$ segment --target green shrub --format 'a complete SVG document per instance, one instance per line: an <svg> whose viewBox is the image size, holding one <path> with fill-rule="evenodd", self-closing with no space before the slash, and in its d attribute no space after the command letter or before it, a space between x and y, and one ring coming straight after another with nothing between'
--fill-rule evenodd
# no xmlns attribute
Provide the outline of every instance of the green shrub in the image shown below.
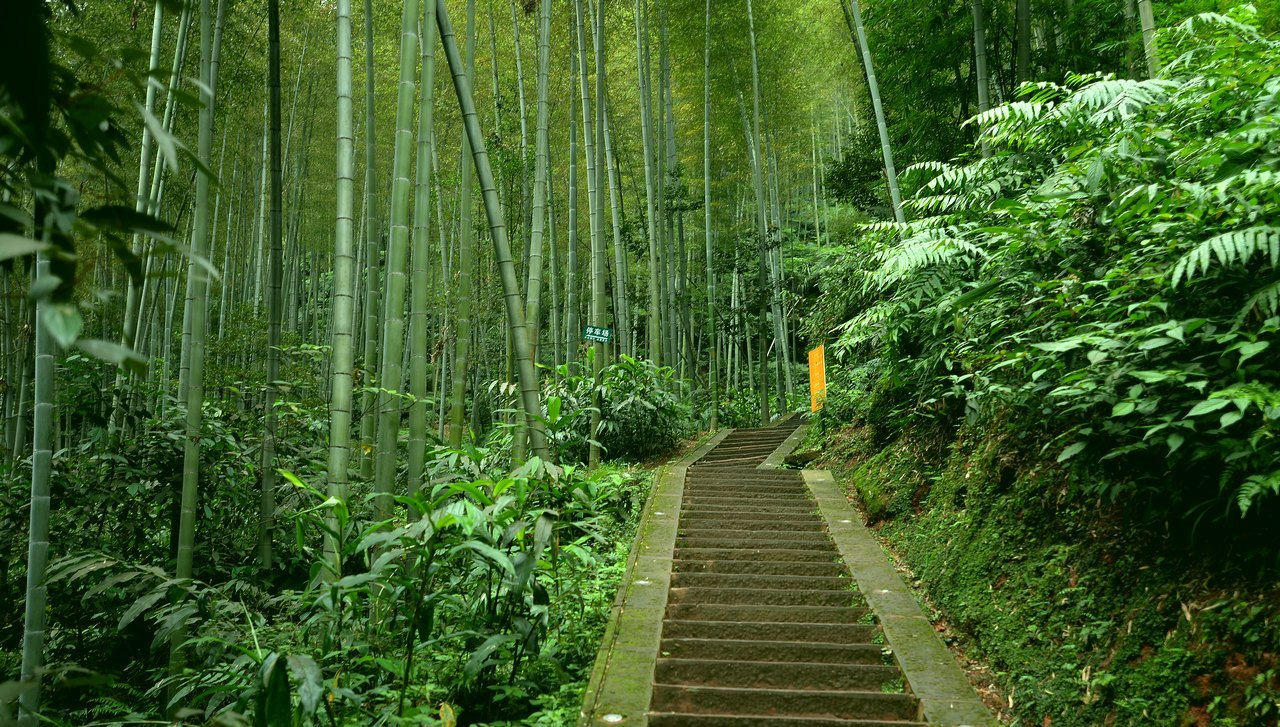
<svg viewBox="0 0 1280 727"><path fill-rule="evenodd" d="M548 396L558 400L569 422L552 433L553 443L567 458L586 461L590 426L590 413L598 396L600 402L601 422L597 439L608 458L638 461L674 451L694 427L690 407L680 399L673 369L623 355L616 361L602 369L598 385L585 367L574 364L560 366L559 379L548 387Z"/></svg>
<svg viewBox="0 0 1280 727"><path fill-rule="evenodd" d="M1086 76L1022 85L1021 98L973 119L994 154L974 162L916 164L903 178L917 189L909 202L911 223L871 223L860 246L877 252L844 262L842 291L827 291L817 321L846 313L833 354L854 362L881 359L885 367L880 393L898 414L971 422L999 405L1054 422L1056 430L1037 443L1078 468L1077 491L1087 496L1139 496L1167 512L1248 517L1280 496L1280 279L1280 229L1273 224L1280 207L1280 81L1274 73L1280 43L1256 30L1251 9L1242 5L1232 16L1200 15L1160 34L1170 61L1160 78L1144 80ZM856 406L835 395L833 408L856 415Z"/></svg>

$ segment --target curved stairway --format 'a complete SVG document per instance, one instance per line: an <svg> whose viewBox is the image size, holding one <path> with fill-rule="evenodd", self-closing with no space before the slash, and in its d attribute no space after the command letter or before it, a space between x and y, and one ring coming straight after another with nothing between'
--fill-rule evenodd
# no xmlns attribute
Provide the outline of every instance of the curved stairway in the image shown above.
<svg viewBox="0 0 1280 727"><path fill-rule="evenodd" d="M687 469L659 653L655 666L648 724L660 727L730 727L919 724L917 699L903 692L904 681L828 532L800 471L758 468L801 424L797 419L774 427L734 431Z"/></svg>

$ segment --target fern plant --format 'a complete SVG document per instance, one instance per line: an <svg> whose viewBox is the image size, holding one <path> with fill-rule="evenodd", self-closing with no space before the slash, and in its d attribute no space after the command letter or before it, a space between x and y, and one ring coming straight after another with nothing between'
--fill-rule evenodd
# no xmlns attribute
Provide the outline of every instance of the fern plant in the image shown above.
<svg viewBox="0 0 1280 727"><path fill-rule="evenodd" d="M859 261L856 293L827 294L823 305L843 307L835 351L851 363L878 358L887 363L885 374L915 393L915 403L973 419L994 404L1055 421L1058 436L1041 444L1078 471L1080 492L1118 497L1150 494L1168 508L1253 517L1280 497L1280 449L1275 436L1280 409L1265 392L1280 390L1280 226L1280 81L1275 70L1280 44L1258 31L1252 9L1241 6L1230 15L1202 14L1162 33L1172 60L1159 78L1138 80L1101 76L1071 76L1061 83L1023 84L1019 99L972 118L993 155L986 159L915 165L903 177L915 190L910 223L866 225L862 241L874 254Z"/></svg>

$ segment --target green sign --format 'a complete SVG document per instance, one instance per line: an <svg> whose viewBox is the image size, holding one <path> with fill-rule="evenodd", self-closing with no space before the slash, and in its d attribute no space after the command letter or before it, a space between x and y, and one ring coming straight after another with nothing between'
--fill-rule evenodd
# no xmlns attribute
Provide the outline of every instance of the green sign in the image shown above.
<svg viewBox="0 0 1280 727"><path fill-rule="evenodd" d="M610 343L613 333L612 329L608 328L593 326L585 326L582 334L584 339L604 343Z"/></svg>

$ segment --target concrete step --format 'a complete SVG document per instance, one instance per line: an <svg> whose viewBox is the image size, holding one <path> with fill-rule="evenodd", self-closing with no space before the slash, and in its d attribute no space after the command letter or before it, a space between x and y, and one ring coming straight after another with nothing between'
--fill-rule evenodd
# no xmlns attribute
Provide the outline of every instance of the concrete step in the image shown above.
<svg viewBox="0 0 1280 727"><path fill-rule="evenodd" d="M884 666L886 658L881 646L873 644L840 644L826 643L716 639L662 638L660 656L664 658L797 663L850 664Z"/></svg>
<svg viewBox="0 0 1280 727"><path fill-rule="evenodd" d="M884 691L884 686L902 678L896 666L852 664L756 662L743 661L729 662L715 660L659 658L655 672L655 683L692 686L735 687L756 689Z"/></svg>
<svg viewBox="0 0 1280 727"><path fill-rule="evenodd" d="M665 613L666 619L677 620L761 622L778 623L846 624L858 624L868 612L865 607L788 606L693 603L668 603Z"/></svg>
<svg viewBox="0 0 1280 727"><path fill-rule="evenodd" d="M731 539L741 541L744 547L755 547L755 541L787 540L794 542L802 542L822 545L831 543L828 533L821 530L785 528L775 529L762 527L756 528L731 528L727 522L721 528L701 521L691 523L679 522L678 538L704 539L708 538Z"/></svg>
<svg viewBox="0 0 1280 727"><path fill-rule="evenodd" d="M809 494L803 483L795 482L773 481L752 481L736 480L728 478L706 478L686 482L685 491L705 489L726 489L772 491L782 491Z"/></svg>
<svg viewBox="0 0 1280 727"><path fill-rule="evenodd" d="M731 604L777 606L829 606L834 607L851 606L861 600L861 595L851 590L805 590L713 587L677 587L673 585L669 592L668 604Z"/></svg>
<svg viewBox="0 0 1280 727"><path fill-rule="evenodd" d="M656 712L680 712L725 715L769 716L776 715L843 718L850 719L911 720L917 718L917 701L909 695L858 691L814 691L709 687L693 688L677 685L655 684L651 709Z"/></svg>
<svg viewBox="0 0 1280 727"><path fill-rule="evenodd" d="M714 492L702 494L692 490L684 494L683 499L684 504L732 504L736 502L769 503L797 506L804 505L812 507L812 499L803 493L778 493L742 491L738 492Z"/></svg>
<svg viewBox="0 0 1280 727"><path fill-rule="evenodd" d="M775 536L771 538L753 538L748 541L737 537L703 537L681 536L676 544L676 548L716 548L754 550L764 549L769 550L799 550L814 549L833 554L836 550L830 543L810 538L793 537L783 533L766 534Z"/></svg>
<svg viewBox="0 0 1280 727"><path fill-rule="evenodd" d="M770 516L778 516L803 515L816 516L816 509L811 502L803 502L797 501L792 504L773 504L766 502L745 502L732 498L715 498L714 501L693 502L691 497L691 501L686 501L681 511L682 515L687 514L744 513L752 513Z"/></svg>
<svg viewBox="0 0 1280 727"><path fill-rule="evenodd" d="M854 582L850 577L761 574L731 574L700 572L677 572L672 573L670 584L672 588L696 587L711 588L792 590L806 591L813 590L828 590L846 592L852 592Z"/></svg>
<svg viewBox="0 0 1280 727"><path fill-rule="evenodd" d="M722 517L696 516L690 517L682 516L679 522L680 532L692 534L703 532L736 532L771 533L815 533L826 536L826 524L809 516L802 519L792 518L769 520L757 520Z"/></svg>
<svg viewBox="0 0 1280 727"><path fill-rule="evenodd" d="M775 562L800 562L839 563L839 555L830 549L819 549L806 546L795 548L751 548L721 547L704 547L677 544L673 555L677 560L746 561Z"/></svg>
<svg viewBox="0 0 1280 727"><path fill-rule="evenodd" d="M803 510L796 512L781 513L769 511L756 512L721 509L703 509L699 508L681 512L680 523L704 520L729 520L746 523L751 523L750 528L762 523L780 522L813 523L825 528L825 523L818 513Z"/></svg>
<svg viewBox="0 0 1280 727"><path fill-rule="evenodd" d="M666 638L716 639L850 644L870 642L879 627L869 624L789 623L771 622L736 622L668 620L664 622L662 634Z"/></svg>
<svg viewBox="0 0 1280 727"><path fill-rule="evenodd" d="M813 717L726 715L651 712L648 716L648 724L652 727L926 727L925 723L921 722L896 720L890 721Z"/></svg>
<svg viewBox="0 0 1280 727"><path fill-rule="evenodd" d="M823 563L818 562L714 560L681 559L673 562L673 573L706 573L758 575L809 576L848 577L848 571L842 563L834 562Z"/></svg>

